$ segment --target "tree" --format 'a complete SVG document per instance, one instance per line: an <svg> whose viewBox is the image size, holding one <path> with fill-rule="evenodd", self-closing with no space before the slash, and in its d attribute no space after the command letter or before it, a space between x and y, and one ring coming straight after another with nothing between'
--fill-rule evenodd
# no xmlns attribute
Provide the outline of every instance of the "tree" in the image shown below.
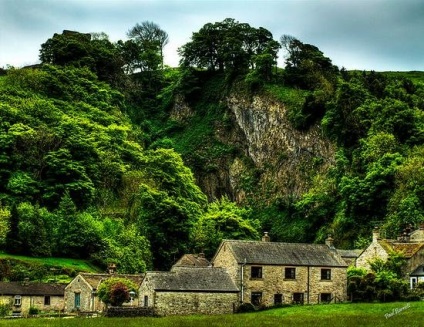
<svg viewBox="0 0 424 327"><path fill-rule="evenodd" d="M334 66L329 58L324 56L322 52L314 45L302 43L302 42L291 36L283 35L280 39L283 47L287 50L288 56L286 59L285 76L286 80L292 85L309 90L320 89L327 89L331 92L336 83L336 78L338 71L338 67Z"/></svg>
<svg viewBox="0 0 424 327"><path fill-rule="evenodd" d="M107 305L118 306L122 306L123 302L128 302L131 298L130 292L134 292L134 294L137 294L137 290L138 288L136 284L130 280L124 278L112 277L104 281L100 284L97 291L97 295L101 301L102 301Z"/></svg>
<svg viewBox="0 0 424 327"><path fill-rule="evenodd" d="M159 57L159 62L162 68L164 59L163 52L164 47L168 44L169 40L168 34L163 30L155 22L145 21L140 24L137 23L133 28L128 31L127 36L139 46L140 53L139 60L139 68L143 70L156 70L158 66L158 62L157 57Z"/></svg>
<svg viewBox="0 0 424 327"><path fill-rule="evenodd" d="M279 43L273 40L271 32L263 28L256 29L245 23L240 23L231 18L228 18L221 22L211 23L206 24L197 32L193 33L191 41L182 46L178 51L182 58L181 65L185 67L193 67L202 68L214 71L226 71L245 72L250 68L254 68L258 65L261 72L267 75L269 70L269 66L275 64L279 47Z"/></svg>
<svg viewBox="0 0 424 327"><path fill-rule="evenodd" d="M191 231L191 239L196 251L203 252L210 258L216 250L223 239L246 239L255 240L259 238L259 222L256 220L251 220L250 217L251 212L247 208L238 207L235 203L230 201L226 196L210 204L207 210L195 223Z"/></svg>

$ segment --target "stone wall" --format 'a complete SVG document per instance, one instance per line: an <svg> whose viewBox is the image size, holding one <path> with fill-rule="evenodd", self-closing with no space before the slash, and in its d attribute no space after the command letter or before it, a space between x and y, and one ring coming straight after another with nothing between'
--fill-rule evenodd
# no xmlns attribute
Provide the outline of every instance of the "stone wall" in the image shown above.
<svg viewBox="0 0 424 327"><path fill-rule="evenodd" d="M360 268L364 268L369 271L371 270L369 262L373 261L378 258L379 258L385 261L388 259L388 254L386 250L376 241L373 241L364 252L362 252L356 261L356 266Z"/></svg>
<svg viewBox="0 0 424 327"><path fill-rule="evenodd" d="M252 265L246 265L244 271L243 285L244 293L243 302L251 302L251 296L252 292L262 292L262 300L261 304L268 306L274 305L274 295L281 294L283 303L292 303L294 293L302 293L304 298L304 303L319 303L321 293L330 293L332 298L337 298L338 301L344 301L347 297L347 277L346 268L319 267L291 266L262 266L262 278L250 278ZM295 279L285 279L285 268L295 268L296 274ZM331 269L331 280L321 280L321 269Z"/></svg>
<svg viewBox="0 0 424 327"><path fill-rule="evenodd" d="M78 310L75 307L75 294L80 293L80 304L79 311L103 311L104 306L103 304L96 295L92 293L92 289L88 283L81 277L77 276L65 289L65 312L72 312Z"/></svg>
<svg viewBox="0 0 424 327"><path fill-rule="evenodd" d="M222 293L214 292L216 293L204 292L170 292L156 292L154 305L155 311L159 316L170 315L180 315L203 314L228 314L233 313L238 303L238 293Z"/></svg>
<svg viewBox="0 0 424 327"><path fill-rule="evenodd" d="M21 298L21 306L14 306L14 296L0 296L0 303L5 304L12 303L12 311L16 312L20 312L24 316L28 315L30 307L34 307L45 312L56 311L63 310L64 306L64 300L63 296L50 296L50 305L44 305L45 296L26 296L24 294Z"/></svg>

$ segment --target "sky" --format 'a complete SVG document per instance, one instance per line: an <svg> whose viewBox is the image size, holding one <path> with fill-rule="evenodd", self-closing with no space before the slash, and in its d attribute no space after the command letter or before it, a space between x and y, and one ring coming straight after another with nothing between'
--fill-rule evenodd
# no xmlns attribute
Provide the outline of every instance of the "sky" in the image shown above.
<svg viewBox="0 0 424 327"><path fill-rule="evenodd" d="M241 23L246 23L255 28L263 27L271 32L276 41L284 34L293 36L302 42L315 45L340 68L382 71L424 71L424 0L216 0L212 1L208 0L0 0L0 67L6 68L8 64L15 67L20 67L37 63L40 46L55 34L67 29L85 33L102 32L106 33L111 41L126 40L128 30L137 24L146 21L154 22L168 33L170 41L164 50L165 64L174 67L178 65L179 59L176 49L190 41L193 32L198 32L203 25L222 21L226 18L232 18ZM284 67L284 52L280 51L278 65Z"/></svg>

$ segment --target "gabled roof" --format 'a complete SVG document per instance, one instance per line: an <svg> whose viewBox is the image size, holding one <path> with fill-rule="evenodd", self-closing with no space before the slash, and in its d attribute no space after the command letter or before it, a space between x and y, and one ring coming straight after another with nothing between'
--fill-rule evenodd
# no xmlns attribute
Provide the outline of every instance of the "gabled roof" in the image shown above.
<svg viewBox="0 0 424 327"><path fill-rule="evenodd" d="M26 296L24 295L32 296L36 295L43 296L64 296L64 292L66 284L41 283L36 283L30 282L26 283L20 282L0 282L0 295L17 295Z"/></svg>
<svg viewBox="0 0 424 327"><path fill-rule="evenodd" d="M417 267L413 272L408 275L412 276L424 276L424 265L420 265L422 266Z"/></svg>
<svg viewBox="0 0 424 327"><path fill-rule="evenodd" d="M221 268L204 267L200 268L186 268L181 267L169 272L147 272L144 282L149 283L155 291L195 292L238 292L238 289L225 269Z"/></svg>
<svg viewBox="0 0 424 327"><path fill-rule="evenodd" d="M424 247L424 242L417 243L413 242L398 242L393 240L389 240L383 239L382 240L378 240L378 242L388 253L393 251L403 253L403 254L406 258L410 258L414 256L418 251Z"/></svg>
<svg viewBox="0 0 424 327"><path fill-rule="evenodd" d="M343 258L357 258L361 254L363 250L356 249L346 250L340 249L336 249L337 253Z"/></svg>
<svg viewBox="0 0 424 327"><path fill-rule="evenodd" d="M144 275L140 274L135 275L125 274L98 274L86 273L82 273L78 275L81 276L90 286L93 290L96 290L100 284L102 282L107 279L114 277L120 278L124 278L130 280L136 284L138 286L140 285L144 277Z"/></svg>
<svg viewBox="0 0 424 327"><path fill-rule="evenodd" d="M274 242L252 241L224 240L221 244L217 252L221 251L223 247L232 252L238 263L269 265L315 266L336 267L347 267L346 263L335 250L331 250L326 244L314 244L292 243Z"/></svg>
<svg viewBox="0 0 424 327"><path fill-rule="evenodd" d="M172 266L175 267L206 267L210 266L210 262L203 256L205 255L195 254L185 254Z"/></svg>

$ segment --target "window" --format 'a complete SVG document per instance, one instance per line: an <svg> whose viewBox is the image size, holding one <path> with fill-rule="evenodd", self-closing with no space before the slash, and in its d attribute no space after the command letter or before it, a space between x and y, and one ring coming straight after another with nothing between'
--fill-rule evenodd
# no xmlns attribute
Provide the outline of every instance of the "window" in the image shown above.
<svg viewBox="0 0 424 327"><path fill-rule="evenodd" d="M293 303L296 304L303 304L304 302L304 293L293 293Z"/></svg>
<svg viewBox="0 0 424 327"><path fill-rule="evenodd" d="M262 278L262 267L251 267L251 278Z"/></svg>
<svg viewBox="0 0 424 327"><path fill-rule="evenodd" d="M320 296L320 302L323 303L330 303L332 299L332 297L331 293L321 293Z"/></svg>
<svg viewBox="0 0 424 327"><path fill-rule="evenodd" d="M80 298L80 293L74 293L74 307L78 309L80 308L81 299Z"/></svg>
<svg viewBox="0 0 424 327"><path fill-rule="evenodd" d="M331 280L331 269L321 269L321 280Z"/></svg>
<svg viewBox="0 0 424 327"><path fill-rule="evenodd" d="M285 279L296 279L296 269L294 268L285 268Z"/></svg>
<svg viewBox="0 0 424 327"><path fill-rule="evenodd" d="M148 307L148 297L146 294L144 297L144 307Z"/></svg>
<svg viewBox="0 0 424 327"><path fill-rule="evenodd" d="M21 306L21 297L20 295L16 295L14 298L14 306Z"/></svg>
<svg viewBox="0 0 424 327"><path fill-rule="evenodd" d="M45 296L44 299L44 304L45 306L49 306L50 304L50 296Z"/></svg>
<svg viewBox="0 0 424 327"><path fill-rule="evenodd" d="M257 306L261 304L262 300L262 292L252 292L251 295L251 302L252 304Z"/></svg>
<svg viewBox="0 0 424 327"><path fill-rule="evenodd" d="M283 303L283 295L281 294L274 294L274 305L278 305Z"/></svg>

